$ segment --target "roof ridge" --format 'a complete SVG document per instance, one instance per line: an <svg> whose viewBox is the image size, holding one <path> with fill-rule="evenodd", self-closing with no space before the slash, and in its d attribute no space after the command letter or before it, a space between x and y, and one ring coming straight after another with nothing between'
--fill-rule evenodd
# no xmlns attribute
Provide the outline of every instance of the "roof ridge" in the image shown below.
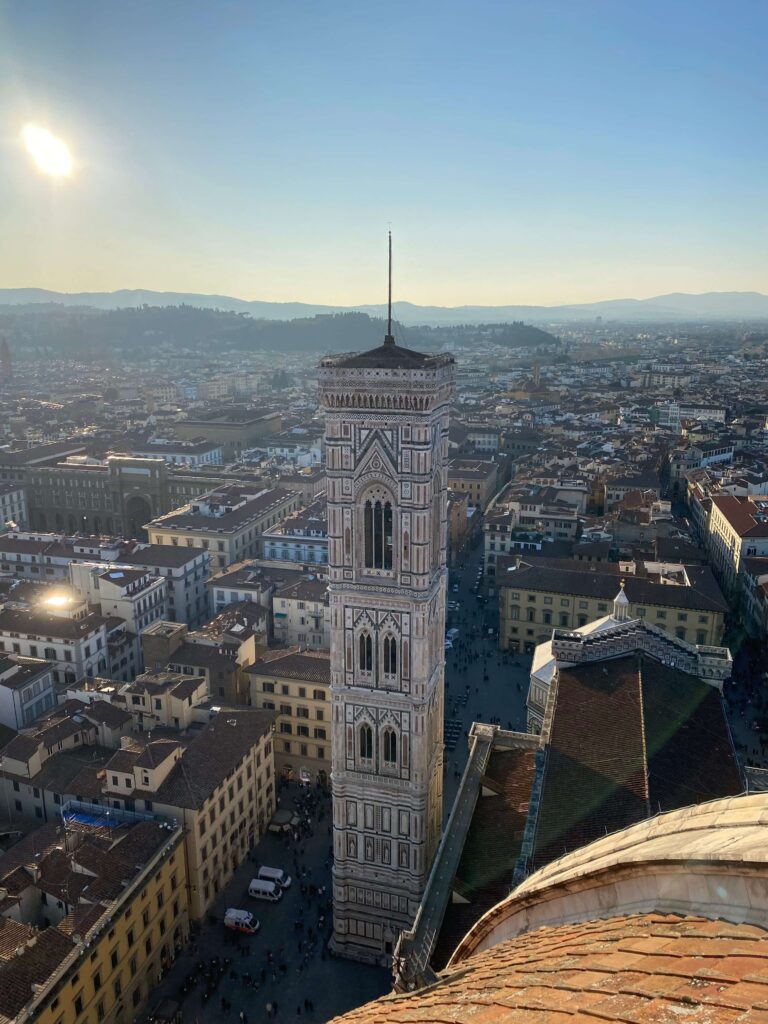
<svg viewBox="0 0 768 1024"><path fill-rule="evenodd" d="M637 658L637 680L640 711L639 717L640 733L642 751L643 773L643 782L645 795L646 811L649 818L651 815L650 794L648 760L647 749L647 741L645 725L645 712L643 686L643 660L642 655L638 653Z"/></svg>

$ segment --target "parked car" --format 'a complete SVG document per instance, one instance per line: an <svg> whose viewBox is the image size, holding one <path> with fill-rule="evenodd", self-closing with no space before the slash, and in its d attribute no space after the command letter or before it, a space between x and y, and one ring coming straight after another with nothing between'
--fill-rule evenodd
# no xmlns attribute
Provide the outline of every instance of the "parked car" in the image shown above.
<svg viewBox="0 0 768 1024"><path fill-rule="evenodd" d="M259 878L253 878L250 883L248 890L249 897L275 902L279 901L282 897L283 893L281 888L275 881L269 880L263 880Z"/></svg>
<svg viewBox="0 0 768 1024"><path fill-rule="evenodd" d="M283 890L288 889L292 883L292 878L281 869L267 866L262 866L258 872L258 879L275 883Z"/></svg>
<svg viewBox="0 0 768 1024"><path fill-rule="evenodd" d="M260 928L260 922L249 912L244 910L233 908L228 908L225 914L224 921L225 927L231 930L246 934L254 934L258 932Z"/></svg>

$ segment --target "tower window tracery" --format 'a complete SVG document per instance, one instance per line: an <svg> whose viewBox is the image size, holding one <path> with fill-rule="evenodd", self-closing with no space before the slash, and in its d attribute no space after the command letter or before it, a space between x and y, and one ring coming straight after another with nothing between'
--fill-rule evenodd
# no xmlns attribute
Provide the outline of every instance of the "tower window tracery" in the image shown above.
<svg viewBox="0 0 768 1024"><path fill-rule="evenodd" d="M367 672L371 672L373 668L373 644L371 635L367 631L360 634L359 641L359 665L360 671Z"/></svg>
<svg viewBox="0 0 768 1024"><path fill-rule="evenodd" d="M393 524L392 503L387 501L368 499L364 505L364 514L365 568L392 570Z"/></svg>
<svg viewBox="0 0 768 1024"><path fill-rule="evenodd" d="M364 724L360 727L359 734L359 755L362 760L372 760L373 756L373 732L369 724Z"/></svg>
<svg viewBox="0 0 768 1024"><path fill-rule="evenodd" d="M383 761L388 765L395 765L397 762L397 733L391 728L386 728L383 734Z"/></svg>
<svg viewBox="0 0 768 1024"><path fill-rule="evenodd" d="M389 635L384 638L383 645L383 670L385 675L395 675L397 671L397 642L394 636Z"/></svg>

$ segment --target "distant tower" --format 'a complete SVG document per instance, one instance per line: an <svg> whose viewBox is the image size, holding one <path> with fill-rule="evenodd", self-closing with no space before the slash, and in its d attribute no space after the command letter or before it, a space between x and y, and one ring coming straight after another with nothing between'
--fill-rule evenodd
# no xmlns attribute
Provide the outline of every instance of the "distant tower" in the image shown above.
<svg viewBox="0 0 768 1024"><path fill-rule="evenodd" d="M6 339L4 337L0 343L0 370L3 382L9 381L12 377L12 362L11 353Z"/></svg>
<svg viewBox="0 0 768 1024"><path fill-rule="evenodd" d="M534 387L538 388L540 386L541 376L540 368L540 364L538 361L533 364L533 374L532 378Z"/></svg>
<svg viewBox="0 0 768 1024"><path fill-rule="evenodd" d="M334 950L341 955L370 962L388 963L400 932L413 924L440 838L443 777L443 693L447 505L448 408L454 389L454 360L448 355L422 354L396 345L392 332L390 284L390 321L383 345L370 351L325 358L319 368L320 400L325 413L331 621L332 758L334 862L333 876Z"/></svg>

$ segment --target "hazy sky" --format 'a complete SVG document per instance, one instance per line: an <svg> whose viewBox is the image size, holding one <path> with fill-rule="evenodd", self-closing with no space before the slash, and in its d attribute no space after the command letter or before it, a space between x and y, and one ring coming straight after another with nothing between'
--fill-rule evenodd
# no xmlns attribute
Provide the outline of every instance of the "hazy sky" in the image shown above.
<svg viewBox="0 0 768 1024"><path fill-rule="evenodd" d="M378 302L384 298L386 229L391 221L395 238L396 297L422 303L555 303L684 291L768 289L768 75L765 58L768 6L763 0L505 0L405 0L201 2L194 0L0 0L0 287L36 286L71 291L131 287L220 293L252 298L338 303ZM53 181L36 172L18 137L30 120L57 133L71 146L77 169L69 181Z"/></svg>

